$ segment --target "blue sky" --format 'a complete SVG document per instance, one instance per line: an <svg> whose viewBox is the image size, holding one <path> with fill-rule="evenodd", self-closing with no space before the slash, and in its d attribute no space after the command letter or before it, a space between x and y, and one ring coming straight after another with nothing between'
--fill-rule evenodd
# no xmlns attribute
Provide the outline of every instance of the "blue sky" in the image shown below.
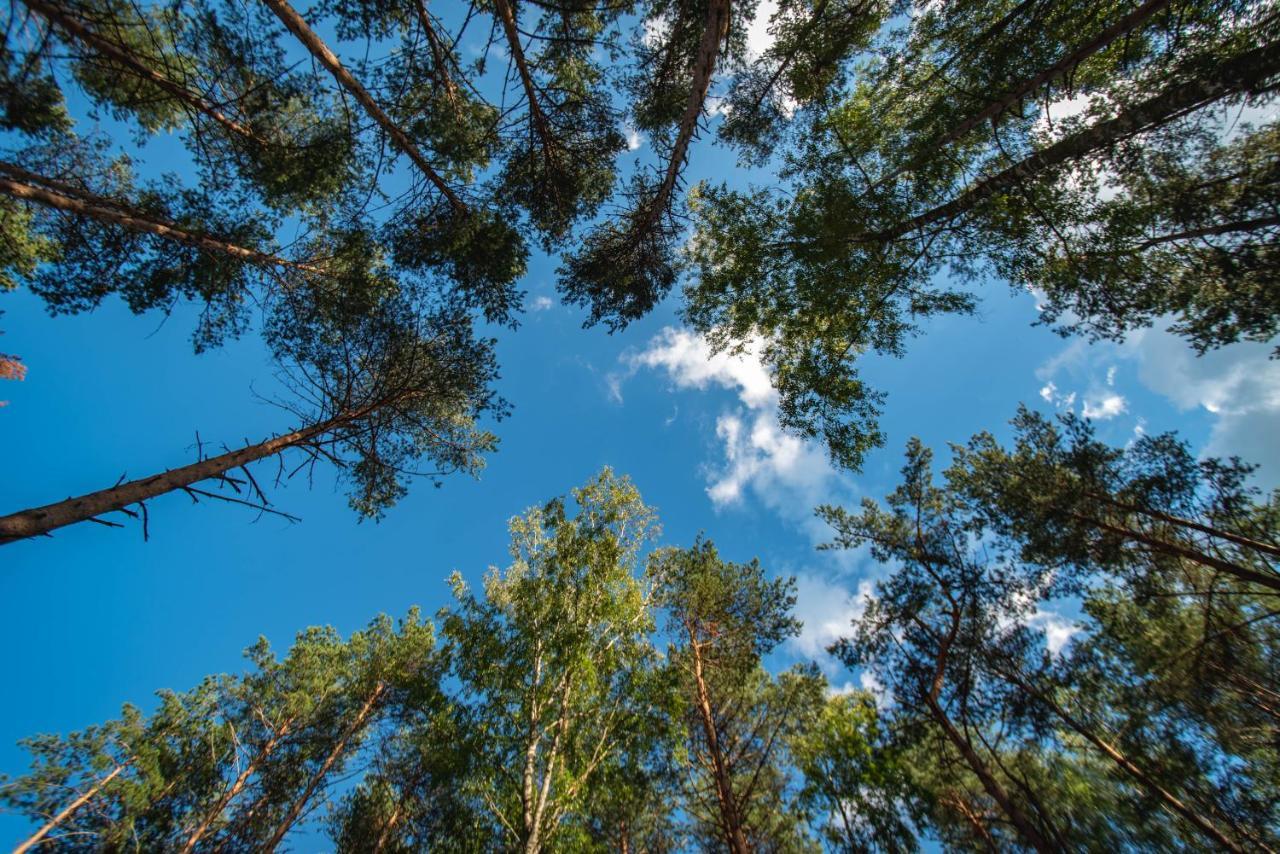
<svg viewBox="0 0 1280 854"><path fill-rule="evenodd" d="M798 576L803 635L784 649L779 661L818 655L857 611L857 596L878 573L863 556L815 552L825 533L812 516L813 505L882 495L896 483L903 445L913 434L938 449L986 428L1003 436L1020 401L1046 411L1069 408L1093 416L1104 439L1122 444L1139 431L1179 430L1197 449L1262 461L1264 484L1280 483L1280 363L1268 361L1265 345L1238 345L1197 360L1179 340L1158 330L1135 334L1123 344L1089 345L1034 326L1035 299L994 281L982 285L979 316L933 319L903 359L869 359L865 376L889 394L882 423L888 440L857 475L833 470L821 448L780 434L766 376L752 359L709 358L704 344L680 324L678 294L620 335L581 329L582 314L555 299L554 260L535 256L525 281L529 310L519 331L500 334L501 392L515 408L497 428L502 444L479 478L451 477L439 490L422 481L380 524L358 523L328 470L318 468L311 488L300 479L270 493L280 508L304 519L298 525L229 506L167 496L152 502L149 543L134 524L115 530L87 523L0 549L0 618L7 653L0 660L0 773L22 773L26 758L14 741L36 732L76 729L115 715L124 701L148 706L157 688L188 689L207 673L239 670L242 650L261 634L283 649L305 625L332 624L347 634L380 612L402 614L414 604L431 613L449 601L445 579L455 568L471 580L506 559L507 519L580 483L606 465L631 476L662 518L664 544L687 545L703 531L733 560L758 556L771 571ZM196 431L206 443L236 445L289 427L288 415L260 401L273 387L268 359L254 335L198 357L191 353L192 311L134 317L115 301L86 316L50 318L34 296L19 292L0 295L0 351L19 354L30 368L26 381L1 384L0 513L45 503L193 460ZM694 149L688 178L731 179L732 155L705 139ZM0 815L0 842L18 838L24 822ZM1041 623L1063 637L1067 619L1045 614ZM857 679L825 662L836 685ZM163 145L143 150L162 160Z"/></svg>

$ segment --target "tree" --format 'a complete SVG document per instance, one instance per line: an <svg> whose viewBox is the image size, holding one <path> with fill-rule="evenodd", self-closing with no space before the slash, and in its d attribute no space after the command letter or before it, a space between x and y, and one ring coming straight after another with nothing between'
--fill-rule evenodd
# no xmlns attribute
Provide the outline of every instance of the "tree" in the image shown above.
<svg viewBox="0 0 1280 854"><path fill-rule="evenodd" d="M219 171L237 175L252 184L270 207L292 211L333 198L358 178L354 165L356 140L330 110L322 94L307 77L291 70L262 10L234 3L202 2L144 10L131 5L90 0L33 0L25 5L63 42L70 55L51 57L52 39L45 42L40 53L46 64L68 63L77 82L96 103L120 117L132 117L144 132L153 133L173 128L184 129L186 142L207 181L218 181Z"/></svg>
<svg viewBox="0 0 1280 854"><path fill-rule="evenodd" d="M973 441L983 456L958 448L944 485L932 483L929 452L912 441L901 485L889 498L887 512L868 498L857 515L833 507L821 511L838 531L839 547L870 543L874 558L900 566L881 586L853 635L836 646L849 665L871 666L898 700L892 725L913 750L939 737L961 768L923 786L939 815L952 814L956 833L974 832L987 846L1001 844L986 802L1016 829L1024 844L1046 850L1115 835L1119 844L1167 846L1180 839L1231 851L1267 844L1268 808L1241 788L1215 784L1223 768L1237 764L1265 776L1273 760L1232 727L1216 723L1221 707L1187 700L1201 694L1192 674L1174 663L1190 654L1203 661L1238 650L1244 685L1263 674L1255 669L1274 644L1260 587L1218 608L1209 570L1193 563L1187 575L1146 574L1072 553L1081 531L1036 542L1040 534L1018 526L1019 502L1057 489L1037 468L1004 469L1007 481L995 474L990 436ZM1067 653L1048 653L1029 624L1066 593L1081 596L1085 618ZM1084 465L1106 459L1100 448L1076 446L1063 455ZM1157 494L1161 489L1152 467L1125 472ZM1189 482L1170 476L1166 497ZM1040 518L1052 525L1060 508Z"/></svg>
<svg viewBox="0 0 1280 854"><path fill-rule="evenodd" d="M793 579L767 579L758 561L740 565L721 560L712 542L703 540L688 550L665 549L652 556L650 570L657 586L657 603L667 611L671 643L669 656L687 705L686 738L688 742L687 800L696 835L707 845L744 853L754 850L803 850L809 841L794 811L789 809L789 775L786 759L786 743L822 705L825 681L812 667L798 666L775 678L762 668L761 657L801 628L790 612L795 600Z"/></svg>
<svg viewBox="0 0 1280 854"><path fill-rule="evenodd" d="M344 642L332 629L312 629L300 634L285 660L278 662L263 639L246 653L256 668L246 675L211 678L186 694L163 693L158 708L149 715L128 706L119 720L64 737L42 736L25 743L33 755L33 772L0 788L0 800L34 818L50 817L24 846L52 844L60 851L95 851L137 846L158 850L271 850L316 802L331 778L350 762L387 707L401 703L411 690L421 696L432 679L433 643L432 629L412 612L397 626L382 616Z"/></svg>
<svg viewBox="0 0 1280 854"><path fill-rule="evenodd" d="M812 725L794 737L789 747L804 781L798 800L813 826L819 828L827 844L836 850L910 852L918 849L910 821L919 821L901 750L888 743L881 725L875 699L868 692L856 691L827 697Z"/></svg>
<svg viewBox="0 0 1280 854"><path fill-rule="evenodd" d="M650 615L645 591L634 570L639 549L654 534L655 518L630 482L606 470L572 494L578 510L573 516L561 498L511 521L513 563L503 574L493 570L485 579L483 600L473 595L457 575L450 581L459 604L441 613L442 628L468 726L477 734L475 774L463 783L492 823L502 827L503 845L529 852L541 851L572 835L592 790L614 758L635 749L653 712L648 683L655 678Z"/></svg>
<svg viewBox="0 0 1280 854"><path fill-rule="evenodd" d="M659 175L638 175L628 190L630 206L584 236L581 248L563 262L559 287L567 300L590 307L589 323L604 322L615 331L649 312L675 283L674 250L679 233L676 190L693 141L701 123L714 75L725 59L742 53L742 28L733 22L744 18L750 7L740 8L727 0L709 0L696 4L671 3L666 0L656 0L645 8L645 23L661 34L650 44L638 36L634 44L642 70L628 83L634 100L633 119L638 129L650 133L662 148L666 163Z"/></svg>
<svg viewBox="0 0 1280 854"><path fill-rule="evenodd" d="M1070 415L1060 418L1061 427L1023 407L1013 421L1015 441L1007 451L988 433L979 434L957 452L950 476L993 530L1016 540L1022 560L1045 566L1074 567L1087 574L1103 569L1137 584L1161 574L1183 576L1188 564L1262 593L1280 591L1280 544L1276 540L1280 496L1261 496L1248 480L1253 468L1239 461L1200 460L1173 434L1142 436L1125 448L1113 448L1097 441L1089 421Z"/></svg>
<svg viewBox="0 0 1280 854"><path fill-rule="evenodd" d="M146 534L146 501L179 489L193 498L220 498L264 510L270 501L248 467L251 463L289 451L301 451L303 459L294 472L326 460L351 484L350 505L363 517L377 518L407 492L406 482L424 459L437 466L435 477L451 471L476 472L497 440L476 423L486 413L502 414L503 405L488 388L495 370L490 342L473 338L466 315L445 309L423 319L414 305L394 296L377 300L372 310L347 294L315 294L281 303L268 332L281 363L293 366L294 401L282 401L303 422L300 428L253 445L202 459L182 467L62 501L0 517L0 543L26 538L115 511L142 516ZM233 490L241 497L223 495L194 486L209 479Z"/></svg>
<svg viewBox="0 0 1280 854"><path fill-rule="evenodd" d="M1226 139L1219 109L1268 103L1278 57L1270 11L1262 4L1152 2L1141 4L979 3L920 13L903 31L889 27L866 57L852 86L806 114L806 132L784 155L782 188L743 191L702 185L693 191L694 236L687 249L695 275L687 290L686 318L722 350L764 338L786 427L825 439L837 461L854 468L880 439L877 423L881 396L861 382L856 361L869 353L899 355L929 315L972 311L975 295L940 276L945 269L971 281L992 270L1018 289L1047 288L1048 323L1069 318L1066 328L1114 338L1172 312L1178 328L1201 350L1242 338L1267 339L1276 331L1267 267L1274 227L1266 154L1270 130L1245 128L1237 140ZM1054 126L1039 105L1088 97L1084 114ZM1132 191L1132 199L1105 201L1104 184ZM1238 16L1241 28L1217 26L1223 16Z"/></svg>

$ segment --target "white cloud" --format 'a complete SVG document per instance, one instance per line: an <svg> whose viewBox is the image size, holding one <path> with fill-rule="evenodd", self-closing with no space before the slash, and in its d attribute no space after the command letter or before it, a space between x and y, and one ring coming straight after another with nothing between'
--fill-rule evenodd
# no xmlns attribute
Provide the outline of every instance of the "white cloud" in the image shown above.
<svg viewBox="0 0 1280 854"><path fill-rule="evenodd" d="M775 14L778 8L777 0L761 0L756 7L755 12L747 27L746 34L747 48L750 55L754 57L762 57L774 43L775 37L769 31L770 18Z"/></svg>
<svg viewBox="0 0 1280 854"><path fill-rule="evenodd" d="M871 579L862 579L854 592L822 576L800 572L796 577L796 604L793 614L803 623L800 634L786 642L793 651L802 656L828 662L826 648L835 641L851 634L853 621L861 617L874 592Z"/></svg>
<svg viewBox="0 0 1280 854"><path fill-rule="evenodd" d="M1067 380L1085 387L1083 416L1100 420L1117 417L1130 411L1129 401L1117 388L1118 368L1127 366L1145 388L1167 399L1176 408L1183 411L1201 410L1212 418L1211 434L1199 452L1206 456L1236 456L1260 466L1258 480L1265 489L1280 483L1280 408L1280 361L1269 358L1275 343L1241 342L1197 356L1184 339L1163 329L1164 324L1132 333L1122 344L1090 344L1077 338L1035 372L1042 385L1039 396L1059 408L1070 408L1076 393L1064 394L1059 387ZM1133 429L1136 437L1148 429L1147 422L1139 416Z"/></svg>
<svg viewBox="0 0 1280 854"><path fill-rule="evenodd" d="M636 129L628 126L625 129L626 144L628 151L634 151L639 149L644 143L644 136Z"/></svg>
<svg viewBox="0 0 1280 854"><path fill-rule="evenodd" d="M1073 409L1076 398L1076 392L1064 394L1060 392L1056 384L1052 381L1049 381L1040 389L1039 394L1041 398L1052 405L1056 408L1071 411Z"/></svg>
<svg viewBox="0 0 1280 854"><path fill-rule="evenodd" d="M826 527L812 516L812 508L820 503L836 500L843 487L823 447L785 432L778 421L778 398L768 371L759 358L762 342L753 340L739 353L714 352L705 339L690 330L667 327L657 334L643 351L625 357L629 376L641 368L663 370L678 389L705 390L713 386L733 391L741 404L718 415L715 431L722 450L720 462L709 467L707 494L718 508L740 503L750 490L769 508L806 528L816 543L830 539ZM611 398L620 401L622 376L614 377L610 384Z"/></svg>
<svg viewBox="0 0 1280 854"><path fill-rule="evenodd" d="M539 295L533 299L530 305L530 310L537 312L548 310L553 307L554 303L550 297L543 295Z"/></svg>
<svg viewBox="0 0 1280 854"><path fill-rule="evenodd" d="M1167 398L1181 410L1200 408L1214 416L1214 424L1208 441L1202 451L1206 456L1239 456L1245 460L1260 465L1259 480L1266 487L1280 483L1280 390L1280 361L1269 358L1273 344L1247 342L1235 344L1196 356L1182 339L1169 333L1147 330L1131 336L1128 346L1139 366L1137 374L1144 385Z"/></svg>
<svg viewBox="0 0 1280 854"><path fill-rule="evenodd" d="M1106 394L1100 397L1094 398L1086 397L1083 405L1082 414L1085 418L1096 420L1108 420L1124 413L1128 410L1127 400L1120 394Z"/></svg>
<svg viewBox="0 0 1280 854"><path fill-rule="evenodd" d="M690 330L665 327L651 340L645 350L625 358L630 367L664 368L678 388L704 390L712 384L737 391L742 402L750 409L758 410L776 405L777 394L773 387L767 370L757 357L761 342L750 342L742 354L735 355L724 352L714 353L706 340Z"/></svg>
<svg viewBox="0 0 1280 854"><path fill-rule="evenodd" d="M1045 635L1046 648L1052 656L1058 656L1070 641L1072 637L1081 631L1080 626L1058 613L1037 608L1023 621L1029 628L1041 630Z"/></svg>
<svg viewBox="0 0 1280 854"><path fill-rule="evenodd" d="M642 41L645 46L651 48L656 48L664 41L671 29L671 22L669 18L663 17L645 19L643 23L643 30Z"/></svg>

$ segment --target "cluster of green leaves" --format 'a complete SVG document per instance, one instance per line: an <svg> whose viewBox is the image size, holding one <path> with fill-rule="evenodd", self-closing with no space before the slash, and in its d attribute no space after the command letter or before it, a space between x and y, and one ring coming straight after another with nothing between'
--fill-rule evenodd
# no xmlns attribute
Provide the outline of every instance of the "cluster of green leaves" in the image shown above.
<svg viewBox="0 0 1280 854"><path fill-rule="evenodd" d="M854 468L881 439L877 426L882 396L859 379L858 360L872 353L899 355L931 314L972 312L976 295L965 283L994 274L1020 291L1033 290L1044 304L1040 322L1097 337L1118 338L1151 322L1170 323L1200 351L1244 339L1267 341L1277 332L1276 279L1269 264L1276 237L1274 123L1224 118L1224 113L1268 107L1280 64L1274 11L1268 3L1230 0L1080 4L1071 0L995 0L969 3L838 7L816 4L811 19L781 7L772 24L778 39L770 54L787 51L810 22L834 16L844 24L822 29L834 43L805 39L816 65L799 84L783 85L798 61L778 56L741 78L721 135L776 168L776 184L746 191L724 184L694 188L685 317L721 349L763 339L788 428L826 440L836 461ZM1084 108L1056 122L1064 104Z"/></svg>
<svg viewBox="0 0 1280 854"><path fill-rule="evenodd" d="M1065 850L1103 846L1117 850L1264 850L1277 845L1279 726L1272 706L1280 680L1278 492L1265 497L1247 485L1248 468L1237 462L1199 461L1171 435L1146 436L1119 450L1096 441L1087 422L1067 416L1059 426L1025 410L1018 415L1011 449L984 434L953 450L942 484L932 478L930 451L912 442L900 485L883 506L867 498L859 513L828 507L820 511L838 532L837 547L869 546L873 558L895 569L879 586L853 633L835 649L851 665L868 667L897 700L885 724L919 785L930 820L950 845ZM1056 621L1062 638L1048 649L1043 629Z"/></svg>

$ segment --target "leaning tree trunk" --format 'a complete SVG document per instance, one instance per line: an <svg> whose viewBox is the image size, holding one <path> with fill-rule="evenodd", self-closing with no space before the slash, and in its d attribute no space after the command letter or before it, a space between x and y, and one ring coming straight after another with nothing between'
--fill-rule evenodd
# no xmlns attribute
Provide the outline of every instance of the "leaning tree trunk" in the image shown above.
<svg viewBox="0 0 1280 854"><path fill-rule="evenodd" d="M929 713L961 755L990 797L994 800L1026 842L1041 854L1052 854L1056 851L1026 814L1015 803L973 747L968 738L957 729L942 707L940 701L951 649L960 633L962 614L959 604L953 602L950 622L947 632L940 640L934 663L934 672L924 698Z"/></svg>
<svg viewBox="0 0 1280 854"><path fill-rule="evenodd" d="M283 738L289 733L293 718L288 718L279 726L250 762L244 768L229 788L208 812L188 838L181 850L181 854L189 854L215 821L224 813L227 807L244 788L250 778L270 756Z"/></svg>
<svg viewBox="0 0 1280 854"><path fill-rule="evenodd" d="M1177 543L1171 543L1141 531L1076 514L1071 514L1072 518L1133 542L1139 543L1153 551L1192 562L1230 575L1241 581L1280 591L1280 575L1258 571Z"/></svg>
<svg viewBox="0 0 1280 854"><path fill-rule="evenodd" d="M330 751L321 766L312 776L302 794L296 799L268 842L261 850L269 854L275 850L301 814L303 810L334 764L341 756L350 740L365 726L385 691L386 687L383 683L378 683L366 698L364 704Z"/></svg>
<svg viewBox="0 0 1280 854"><path fill-rule="evenodd" d="M133 210L120 203L31 172L11 163L0 161L0 192L23 201L82 216L139 233L148 234L208 252L228 256L243 262L269 267L283 267L319 275L327 274L320 268L238 245L211 235L191 231L171 222Z"/></svg>
<svg viewBox="0 0 1280 854"><path fill-rule="evenodd" d="M1235 854L1244 850L1215 826L1209 819L1193 810L1190 806L1164 788L1118 749L1100 737L1082 722L1078 720L1049 696L1035 688L1016 674L999 670L1002 676L1011 683L1041 702L1071 729L1089 742L1150 793L1154 795L1172 811L1181 816L1212 842L1212 846Z"/></svg>
<svg viewBox="0 0 1280 854"><path fill-rule="evenodd" d="M407 155L427 179L439 189L456 213L467 214L466 206L449 185L433 168L419 147L408 135L378 104L372 96L363 86L342 64L336 55L285 0L262 0L318 62L326 68L338 83L350 93L372 119L381 126L397 147Z"/></svg>
<svg viewBox="0 0 1280 854"><path fill-rule="evenodd" d="M948 221L971 210L987 198L1072 160L1097 152L1134 135L1169 122L1193 110L1235 94L1253 89L1280 71L1280 42L1275 42L1243 53L1221 63L1190 80L1175 84L1159 94L1122 111L1115 117L1083 129L1031 154L1000 172L981 180L950 201L882 230L850 234L846 240L859 243L888 243L930 225Z"/></svg>
<svg viewBox="0 0 1280 854"><path fill-rule="evenodd" d="M95 518L103 514L124 509L174 490L186 488L200 481L220 476L234 469L295 447L303 446L321 436L353 422L377 408L372 406L357 413L344 414L252 445L157 474L124 483L91 493L0 517L0 545L31 537L44 535L56 529Z"/></svg>
<svg viewBox="0 0 1280 854"><path fill-rule="evenodd" d="M751 848L747 841L738 804L733 791L730 770L719 740L709 692L705 677L700 645L690 628L690 649L693 658L695 683L697 695L697 711L707 743L721 816L721 823L729 850L735 854L750 854Z"/></svg>
<svg viewBox="0 0 1280 854"><path fill-rule="evenodd" d="M694 138L718 61L721 46L728 35L730 22L730 0L710 0L701 41L695 63L693 77L685 110L680 121L677 135L662 183L652 202L650 221L656 221L667 209L679 175L683 167L689 146Z"/></svg>
<svg viewBox="0 0 1280 854"><path fill-rule="evenodd" d="M12 854L23 854L41 843L47 835L92 798L113 779L126 769L128 762L119 765L107 775L101 779L87 791L75 799L27 839L21 843L13 850Z"/></svg>

